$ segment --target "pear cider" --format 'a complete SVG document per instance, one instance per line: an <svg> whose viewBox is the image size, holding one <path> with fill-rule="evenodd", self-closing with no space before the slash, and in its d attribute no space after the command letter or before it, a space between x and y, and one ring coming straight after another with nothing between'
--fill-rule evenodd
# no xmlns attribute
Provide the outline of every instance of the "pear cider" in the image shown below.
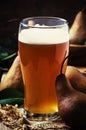
<svg viewBox="0 0 86 130"><path fill-rule="evenodd" d="M24 85L24 97L25 95L24 104L24 108L28 111L32 113L46 114L51 113L58 112L58 100L56 95L55 86L55 82L56 78L60 73L61 66L64 59L68 54L69 50L68 34L67 33L63 27L63 29L59 28L36 28L32 27L32 28L20 30L18 38L19 43L18 44L19 48L19 52L21 64L22 73L23 77ZM63 73L65 73L67 63L66 61L63 67Z"/></svg>

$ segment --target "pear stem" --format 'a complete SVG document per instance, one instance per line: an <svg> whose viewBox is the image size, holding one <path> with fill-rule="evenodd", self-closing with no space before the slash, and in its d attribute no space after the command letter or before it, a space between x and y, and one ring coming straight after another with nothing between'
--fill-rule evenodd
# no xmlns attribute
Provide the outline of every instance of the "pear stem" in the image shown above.
<svg viewBox="0 0 86 130"><path fill-rule="evenodd" d="M67 58L68 60L69 56L69 55L65 57L62 63L61 67L60 74L64 74L62 72L63 66Z"/></svg>

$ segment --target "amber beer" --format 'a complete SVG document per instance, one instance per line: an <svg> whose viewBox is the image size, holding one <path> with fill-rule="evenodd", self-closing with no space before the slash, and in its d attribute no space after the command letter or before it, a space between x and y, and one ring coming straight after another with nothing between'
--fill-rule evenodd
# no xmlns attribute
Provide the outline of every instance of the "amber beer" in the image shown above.
<svg viewBox="0 0 86 130"><path fill-rule="evenodd" d="M66 36L64 30L60 31L61 29L57 30L53 29L46 29L33 28L29 28L31 29L26 29L22 30L19 34L19 51L21 62L21 66L24 84L25 97L24 104L24 108L30 112L33 113L45 114L57 112L58 110L58 105L56 93L55 88L55 80L56 78L60 73L61 66L64 59L68 54L69 43L68 42L68 35ZM66 68L67 64L64 64L63 69L63 73L65 73ZM52 38L51 36L52 34Z"/></svg>

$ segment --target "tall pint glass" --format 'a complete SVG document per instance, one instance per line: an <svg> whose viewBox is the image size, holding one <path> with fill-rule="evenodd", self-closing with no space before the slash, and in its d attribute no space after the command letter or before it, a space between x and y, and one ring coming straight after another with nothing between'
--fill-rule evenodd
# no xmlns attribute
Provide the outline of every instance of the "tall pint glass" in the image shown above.
<svg viewBox="0 0 86 130"><path fill-rule="evenodd" d="M39 114L40 115L49 115L58 112L58 100L56 95L55 86L55 81L58 74L59 76L60 72L60 71L63 61L68 54L69 50L69 41L68 28L67 21L63 19L56 17L32 17L30 18L26 18L21 21L19 28L18 41L19 51L21 66L22 73L24 84L24 109L31 115ZM67 63L66 61L62 70L64 74L65 72L67 64Z"/></svg>

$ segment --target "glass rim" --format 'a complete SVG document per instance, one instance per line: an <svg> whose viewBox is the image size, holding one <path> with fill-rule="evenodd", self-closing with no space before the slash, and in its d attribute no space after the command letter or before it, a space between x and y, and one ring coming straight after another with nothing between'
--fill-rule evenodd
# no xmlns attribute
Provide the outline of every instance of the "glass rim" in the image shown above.
<svg viewBox="0 0 86 130"><path fill-rule="evenodd" d="M43 29L48 28L52 29L50 28L56 28L65 27L63 26L68 25L68 21L66 19L58 17L46 16L36 16L38 17L34 16L36 17L31 17L23 18L21 22L19 23L25 27L32 28L45 28ZM38 26L28 25L24 23L24 21L29 20L34 20L35 19L54 19L63 21L64 23L60 25L48 26Z"/></svg>

